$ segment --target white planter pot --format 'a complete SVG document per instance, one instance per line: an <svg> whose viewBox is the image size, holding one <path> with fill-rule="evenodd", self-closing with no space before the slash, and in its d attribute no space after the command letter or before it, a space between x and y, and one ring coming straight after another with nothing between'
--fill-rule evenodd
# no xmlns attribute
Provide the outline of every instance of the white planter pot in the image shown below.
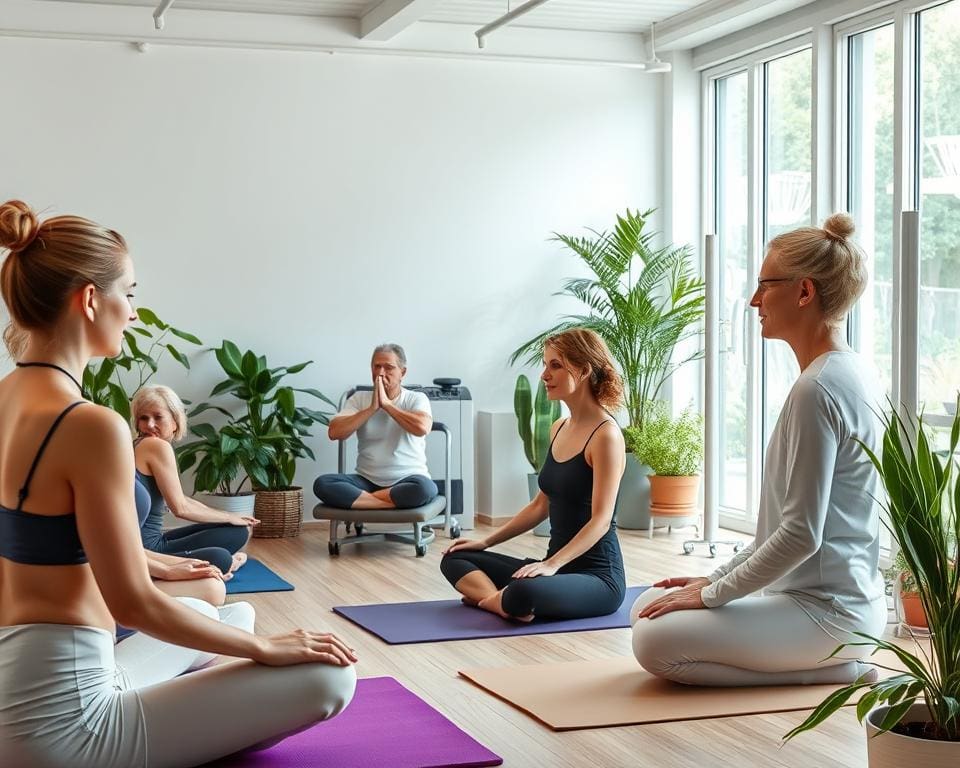
<svg viewBox="0 0 960 768"><path fill-rule="evenodd" d="M253 516L256 499L256 494L251 492L239 495L229 496L214 494L201 494L201 501L205 504L213 508L242 516Z"/></svg>
<svg viewBox="0 0 960 768"><path fill-rule="evenodd" d="M923 766L923 768L956 768L960 763L960 742L950 742L916 738L891 732L880 733L877 724L881 722L889 708L885 706L876 708L866 715L865 723L867 736L868 768L904 768L908 766ZM924 704L918 703L913 705L904 718L905 722L929 720L929 712Z"/></svg>

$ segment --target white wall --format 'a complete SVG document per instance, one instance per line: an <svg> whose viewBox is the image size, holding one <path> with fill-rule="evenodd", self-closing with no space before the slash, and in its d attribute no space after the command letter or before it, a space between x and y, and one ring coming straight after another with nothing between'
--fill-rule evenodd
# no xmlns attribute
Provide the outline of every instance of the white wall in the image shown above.
<svg viewBox="0 0 960 768"><path fill-rule="evenodd" d="M661 79L626 69L187 47L153 48L144 55L121 43L0 38L0 71L4 71L4 114L0 122L0 198L18 197L47 212L83 214L123 232L130 243L140 284L137 300L212 345L226 337L267 356L272 365L316 360L297 380L332 395L367 378L370 347L384 339L401 342L410 356L409 382L427 383L436 376L459 375L472 390L478 409L510 410L515 373L506 366L508 352L567 308L551 296L564 276L579 274L577 260L546 239L553 230L572 234L585 226L608 227L618 209L661 205ZM218 377L214 359L207 354L186 378L170 363L161 378L194 401L205 396ZM322 471L335 466L334 445L316 439ZM308 488L318 469L304 465L297 476Z"/></svg>

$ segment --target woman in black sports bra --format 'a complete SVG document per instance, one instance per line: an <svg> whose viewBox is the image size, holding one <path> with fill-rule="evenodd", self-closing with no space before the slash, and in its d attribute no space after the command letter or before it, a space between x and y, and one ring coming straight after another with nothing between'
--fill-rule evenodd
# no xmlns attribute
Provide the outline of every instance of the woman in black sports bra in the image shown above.
<svg viewBox="0 0 960 768"><path fill-rule="evenodd" d="M554 423L551 446L539 477L540 493L511 520L481 541L459 539L448 548L441 563L442 572L467 603L508 618L520 620L584 618L612 613L620 607L626 591L622 556L616 533L614 506L626 458L621 430L607 411L621 402L622 385L603 340L591 330L574 329L547 339L544 351L545 369L542 376L549 399L564 401L572 416ZM521 559L486 550L533 528L549 516L552 536L544 560Z"/></svg>
<svg viewBox="0 0 960 768"><path fill-rule="evenodd" d="M127 425L115 411L82 400L80 380L90 358L118 355L125 329L136 317L132 302L135 279L125 240L116 232L77 216L56 216L41 222L25 202L0 203L0 291L16 331L3 334L18 367L0 380L0 764L5 768L187 768L247 749L267 746L340 712L351 700L356 684L353 651L333 635L298 630L270 637L253 634L253 609L247 604L246 619L230 626L210 604L172 599L151 582L134 512L134 458ZM191 671L219 654L247 660ZM114 645L115 622L139 631L134 637Z"/></svg>

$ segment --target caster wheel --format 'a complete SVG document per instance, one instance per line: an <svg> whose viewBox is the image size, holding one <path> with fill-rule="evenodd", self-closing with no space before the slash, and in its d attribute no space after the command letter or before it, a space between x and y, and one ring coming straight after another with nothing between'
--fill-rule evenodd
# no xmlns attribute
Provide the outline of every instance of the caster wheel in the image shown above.
<svg viewBox="0 0 960 768"><path fill-rule="evenodd" d="M711 558L715 558L717 550L716 545L710 543L709 547L709 551Z"/></svg>
<svg viewBox="0 0 960 768"><path fill-rule="evenodd" d="M684 543L683 546L683 550L682 554L688 556L692 554L694 550L694 546L692 544L688 544Z"/></svg>
<svg viewBox="0 0 960 768"><path fill-rule="evenodd" d="M461 535L462 531L459 525L452 525L450 531L450 539L458 539Z"/></svg>
<svg viewBox="0 0 960 768"><path fill-rule="evenodd" d="M340 552L340 546L339 542L328 542L328 551L331 556L339 556Z"/></svg>
<svg viewBox="0 0 960 768"><path fill-rule="evenodd" d="M427 545L416 545L416 557L422 557L426 555L427 549Z"/></svg>
<svg viewBox="0 0 960 768"><path fill-rule="evenodd" d="M355 534L360 537L363 533L364 527L363 523L358 522L354 524Z"/></svg>
<svg viewBox="0 0 960 768"><path fill-rule="evenodd" d="M744 545L742 543L738 542L738 543L734 545L733 550L734 553L737 553L742 550Z"/></svg>
<svg viewBox="0 0 960 768"><path fill-rule="evenodd" d="M349 535L351 528L351 522L347 521L345 522L344 523L345 529L345 533Z"/></svg>

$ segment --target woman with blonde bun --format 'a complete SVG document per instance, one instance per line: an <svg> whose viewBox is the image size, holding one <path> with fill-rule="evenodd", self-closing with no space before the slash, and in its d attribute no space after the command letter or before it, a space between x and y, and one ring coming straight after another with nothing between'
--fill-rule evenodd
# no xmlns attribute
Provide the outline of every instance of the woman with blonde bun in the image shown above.
<svg viewBox="0 0 960 768"><path fill-rule="evenodd" d="M137 482L145 488L151 500L145 516L139 512L142 544L152 552L202 560L216 566L227 580L246 562L247 554L240 551L249 541L251 529L261 522L254 517L236 515L214 509L183 493L172 443L182 439L186 431L186 414L181 400L168 386L148 385L138 390L131 403L133 425L138 435L134 443ZM163 531L164 512L169 509L177 518L194 523Z"/></svg>
<svg viewBox="0 0 960 768"><path fill-rule="evenodd" d="M877 674L864 660L870 649L849 648L838 657L828 658L840 643L856 639L852 632L880 635L886 623L887 610L879 567L879 517L873 498L877 476L859 441L874 448L881 434L874 410L881 398L864 376L866 366L845 342L844 318L866 286L865 254L850 239L855 227L847 214L833 214L821 228L806 227L782 234L770 241L751 302L758 312L763 337L788 342L802 372L790 391L769 442L764 465L756 540L707 577L678 577L662 580L640 597L632 608L634 654L648 672L681 683L716 686L811 684L844 684Z"/></svg>
<svg viewBox="0 0 960 768"><path fill-rule="evenodd" d="M442 573L469 604L513 620L586 618L615 612L623 602L626 588L622 555L616 533L614 506L625 462L623 433L608 411L621 403L622 385L604 341L593 331L575 328L546 339L542 378L549 400L562 400L570 410L570 418L558 420L552 427L551 444L539 476L539 494L507 523L479 542L459 538L447 550L441 564ZM530 530L549 517L552 531L545 559L521 559L485 550Z"/></svg>
<svg viewBox="0 0 960 768"><path fill-rule="evenodd" d="M83 400L79 380L90 358L119 354L124 330L135 318L133 265L121 235L79 216L57 216L40 223L28 205L16 200L0 204L0 247L8 250L0 270L0 290L13 323L3 337L13 343L17 368L0 381L0 761L4 766L52 768L188 768L243 750L261 748L340 712L351 700L356 681L353 651L335 636L299 630L266 638L219 621L216 609L204 602L174 599L160 591L150 579L134 511L134 459L127 426L115 412ZM245 659L182 675L220 654ZM114 646L115 621L140 633ZM252 628L254 612L247 606L245 623Z"/></svg>

